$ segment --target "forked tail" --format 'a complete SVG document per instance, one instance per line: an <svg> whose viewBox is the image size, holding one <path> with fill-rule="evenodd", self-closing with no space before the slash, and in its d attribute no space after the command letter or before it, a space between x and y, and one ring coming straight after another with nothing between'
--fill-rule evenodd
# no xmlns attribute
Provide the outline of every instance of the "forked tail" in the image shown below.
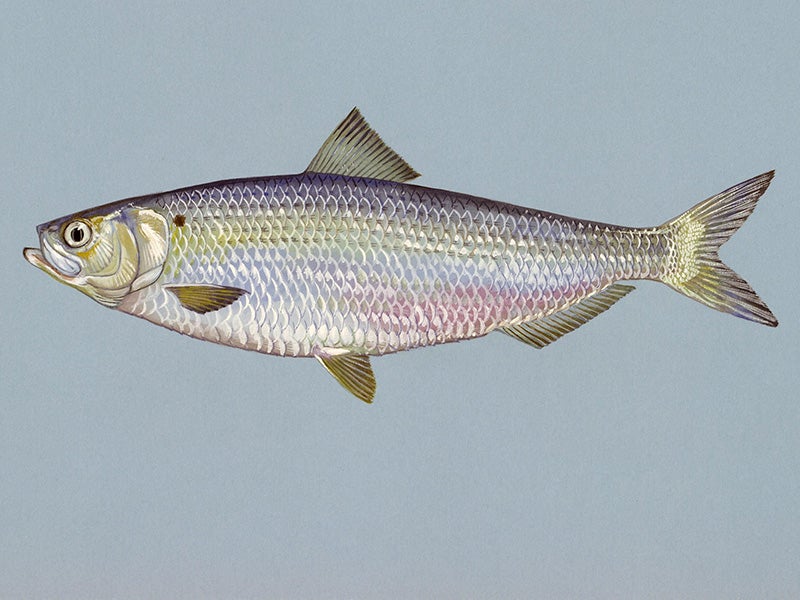
<svg viewBox="0 0 800 600"><path fill-rule="evenodd" d="M773 170L743 182L707 199L659 228L670 236L672 249L670 263L662 280L676 290L712 308L746 319L771 326L777 326L778 322L770 310L747 283L719 259L718 250L739 228L753 211L758 200L768 187L774 175Z"/></svg>

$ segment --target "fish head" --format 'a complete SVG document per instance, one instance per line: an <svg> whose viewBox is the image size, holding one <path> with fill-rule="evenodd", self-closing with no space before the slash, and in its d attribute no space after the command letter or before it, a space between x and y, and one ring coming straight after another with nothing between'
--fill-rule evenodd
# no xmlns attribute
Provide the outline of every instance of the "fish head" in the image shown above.
<svg viewBox="0 0 800 600"><path fill-rule="evenodd" d="M105 306L116 307L126 295L152 284L161 275L169 246L169 232L167 220L156 210L128 205L107 210L98 209L78 213L39 225L37 229L40 248L24 248L25 259L55 279L80 291Z"/></svg>

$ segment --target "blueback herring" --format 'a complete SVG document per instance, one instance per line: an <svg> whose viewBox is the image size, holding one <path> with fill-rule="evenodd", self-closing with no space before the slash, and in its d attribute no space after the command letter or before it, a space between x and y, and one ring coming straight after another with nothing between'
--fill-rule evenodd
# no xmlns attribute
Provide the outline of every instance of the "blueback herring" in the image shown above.
<svg viewBox="0 0 800 600"><path fill-rule="evenodd" d="M373 400L376 385L368 357L425 346L479 337L498 330L539 349L588 322L634 289L620 280L655 279L712 308L773 327L777 320L748 284L720 261L717 250L745 221L770 183L773 171L754 177L712 197L659 227L630 228L582 220L453 192L407 184L419 175L373 131L355 108L327 139L304 173L292 175L222 181L118 201L39 225L40 248L25 248L24 258L46 273L104 305L199 339L275 355L317 358L344 387L365 402Z"/></svg>

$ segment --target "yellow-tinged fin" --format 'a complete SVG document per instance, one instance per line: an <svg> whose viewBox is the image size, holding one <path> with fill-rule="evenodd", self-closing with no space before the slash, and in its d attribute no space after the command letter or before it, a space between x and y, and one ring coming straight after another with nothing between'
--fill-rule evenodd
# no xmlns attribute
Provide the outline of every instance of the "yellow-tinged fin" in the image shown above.
<svg viewBox="0 0 800 600"><path fill-rule="evenodd" d="M755 208L757 202L769 185L774 175L773 170L738 184L698 204L678 217L658 228L671 237L676 253L667 271L660 279L677 291L709 307L749 320L774 327L778 325L777 319L748 283L723 263L718 256L718 250L741 226Z"/></svg>
<svg viewBox="0 0 800 600"><path fill-rule="evenodd" d="M307 168L306 172L326 173L403 182L416 178L420 175L401 157L385 143L366 121L357 108L353 108L347 116L328 137Z"/></svg>
<svg viewBox="0 0 800 600"><path fill-rule="evenodd" d="M222 286L206 285L174 285L165 286L167 290L174 294L184 308L202 314L221 309L231 304L248 291L239 288Z"/></svg>
<svg viewBox="0 0 800 600"><path fill-rule="evenodd" d="M590 296L568 308L538 320L520 323L512 326L500 328L500 331L525 343L540 349L555 341L564 335L576 329L612 306L620 299L635 289L632 285L615 284Z"/></svg>
<svg viewBox="0 0 800 600"><path fill-rule="evenodd" d="M346 389L359 399L367 403L371 403L374 397L376 389L376 381L367 355L355 354L335 354L327 356L317 356L318 359L333 377Z"/></svg>

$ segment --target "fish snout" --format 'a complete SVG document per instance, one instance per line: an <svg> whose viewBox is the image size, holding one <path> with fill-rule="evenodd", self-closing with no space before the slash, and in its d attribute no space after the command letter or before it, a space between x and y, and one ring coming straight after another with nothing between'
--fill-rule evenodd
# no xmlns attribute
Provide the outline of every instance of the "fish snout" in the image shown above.
<svg viewBox="0 0 800 600"><path fill-rule="evenodd" d="M25 248L23 251L24 258L31 264L57 279L63 281L74 278L80 273L81 267L77 260L59 252L48 244L46 240L42 240L42 248Z"/></svg>
<svg viewBox="0 0 800 600"><path fill-rule="evenodd" d="M27 247L23 249L23 255L27 262L28 262L34 266L41 268L41 266L44 262L43 256L41 250L38 248Z"/></svg>
<svg viewBox="0 0 800 600"><path fill-rule="evenodd" d="M23 255L27 262L36 267L42 270L53 277L57 277L57 274L55 270L47 261L39 248L26 247L23 251Z"/></svg>

